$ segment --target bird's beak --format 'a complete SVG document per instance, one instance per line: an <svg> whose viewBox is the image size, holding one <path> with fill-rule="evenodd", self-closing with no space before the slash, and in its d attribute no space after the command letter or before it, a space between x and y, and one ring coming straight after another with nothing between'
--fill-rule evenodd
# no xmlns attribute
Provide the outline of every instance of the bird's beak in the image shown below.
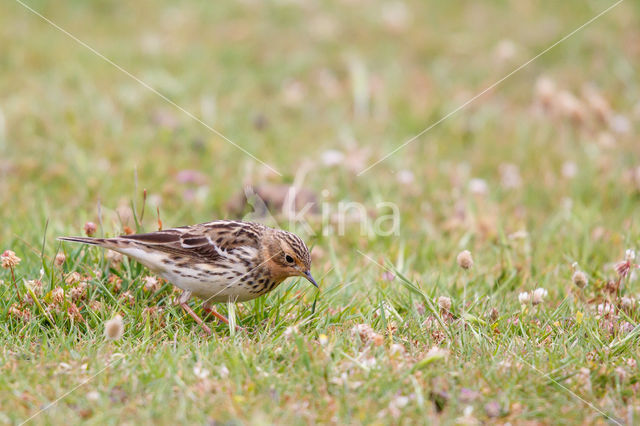
<svg viewBox="0 0 640 426"><path fill-rule="evenodd" d="M304 277L309 281L317 288L319 288L318 284L316 283L309 270L308 270L304 272Z"/></svg>

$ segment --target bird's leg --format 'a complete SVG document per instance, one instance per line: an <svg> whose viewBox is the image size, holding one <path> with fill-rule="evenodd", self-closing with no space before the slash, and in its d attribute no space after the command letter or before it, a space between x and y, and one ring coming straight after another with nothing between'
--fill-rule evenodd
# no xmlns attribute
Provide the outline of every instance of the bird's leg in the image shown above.
<svg viewBox="0 0 640 426"><path fill-rule="evenodd" d="M214 307L210 304L205 302L202 306L203 311L214 316L219 320L224 323L228 325L229 324L229 320L223 315L216 311ZM245 329L244 328L238 325L236 325L236 330L240 331Z"/></svg>
<svg viewBox="0 0 640 426"><path fill-rule="evenodd" d="M223 315L217 312L214 307L206 303L202 305L202 307L203 311L214 316L219 320L226 324L229 324L229 320Z"/></svg>
<svg viewBox="0 0 640 426"><path fill-rule="evenodd" d="M208 335L213 334L211 330L193 310L187 305L187 301L191 298L191 291L184 290L178 299L178 303L203 329Z"/></svg>

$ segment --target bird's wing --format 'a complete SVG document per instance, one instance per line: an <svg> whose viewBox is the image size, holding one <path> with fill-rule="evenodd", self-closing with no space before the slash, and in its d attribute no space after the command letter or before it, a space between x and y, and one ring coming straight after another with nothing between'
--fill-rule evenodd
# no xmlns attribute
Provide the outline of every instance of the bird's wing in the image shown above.
<svg viewBox="0 0 640 426"><path fill-rule="evenodd" d="M180 256L194 257L210 263L228 256L229 252L240 247L246 247L259 248L260 240L264 227L258 224L230 221L216 221L202 224L164 230L143 234L125 235L116 239L122 242L134 242L147 248Z"/></svg>

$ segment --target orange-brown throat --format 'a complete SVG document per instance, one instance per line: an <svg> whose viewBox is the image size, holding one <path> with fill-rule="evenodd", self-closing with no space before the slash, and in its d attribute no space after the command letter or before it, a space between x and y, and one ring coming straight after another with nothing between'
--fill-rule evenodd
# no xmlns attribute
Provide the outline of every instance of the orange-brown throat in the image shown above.
<svg viewBox="0 0 640 426"><path fill-rule="evenodd" d="M267 268L271 277L277 280L283 280L289 277L298 276L307 277L310 266L310 258L307 247L301 239L293 234L283 231L275 230L271 230L263 236L261 247L262 260Z"/></svg>

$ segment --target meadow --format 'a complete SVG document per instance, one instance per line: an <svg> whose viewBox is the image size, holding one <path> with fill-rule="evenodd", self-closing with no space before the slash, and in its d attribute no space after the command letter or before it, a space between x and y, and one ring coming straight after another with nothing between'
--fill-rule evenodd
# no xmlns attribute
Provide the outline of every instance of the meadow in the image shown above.
<svg viewBox="0 0 640 426"><path fill-rule="evenodd" d="M635 424L640 417L639 322L640 172L640 4L631 0L458 2L378 0L191 2L6 0L0 8L0 344L0 424L174 424L179 421L200 424ZM251 184L268 206L270 223L297 232L312 249L312 270L320 291L301 279L291 279L258 300L217 308L245 329L237 331L208 317L210 337L174 303L174 288L136 263L103 250L58 242L56 236L90 234L111 236L229 218L250 217L241 194ZM283 193L292 184L316 204L298 216L282 208ZM370 224L389 214L383 233ZM204 316L197 301L190 306Z"/></svg>

